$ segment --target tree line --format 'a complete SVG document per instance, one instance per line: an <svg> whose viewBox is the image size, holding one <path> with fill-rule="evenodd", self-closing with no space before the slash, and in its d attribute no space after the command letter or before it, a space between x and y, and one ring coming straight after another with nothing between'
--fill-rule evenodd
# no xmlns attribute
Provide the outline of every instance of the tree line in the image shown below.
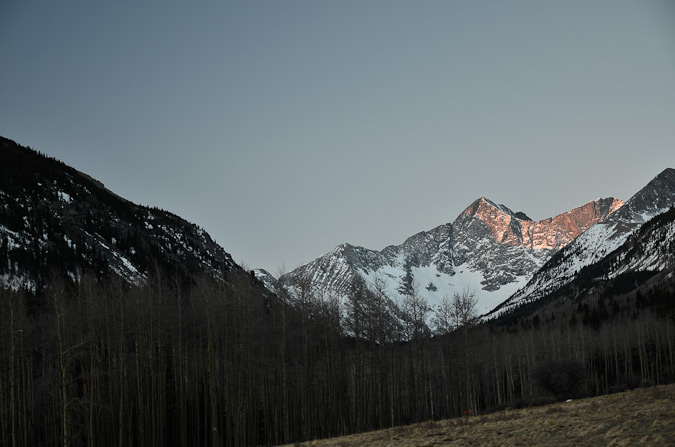
<svg viewBox="0 0 675 447"><path fill-rule="evenodd" d="M385 285L380 279L370 288L355 283L346 302L314 292L309 282L300 282L292 296L282 287L276 295L262 296L247 274L229 278L229 283L202 278L190 285L156 271L142 287L130 287L121 280L84 277L75 283L53 278L39 298L25 291L0 290L0 443L7 446L36 445L268 445L333 436L461 415L465 409L477 413L526 404L545 395L548 399L605 393L630 387L673 381L675 332L673 315L652 312L650 307L619 314L593 325L571 318L532 319L511 325L475 324L475 301L469 291L448 297L433 309L412 286L402 303L392 303L384 293ZM669 298L654 298L672 302L672 291L664 291Z"/></svg>

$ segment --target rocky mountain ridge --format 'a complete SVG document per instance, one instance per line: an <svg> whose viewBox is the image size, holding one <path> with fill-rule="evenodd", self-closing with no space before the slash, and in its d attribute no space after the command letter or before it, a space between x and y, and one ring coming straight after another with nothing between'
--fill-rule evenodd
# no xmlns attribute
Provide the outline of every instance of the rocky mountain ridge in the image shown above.
<svg viewBox="0 0 675 447"><path fill-rule="evenodd" d="M561 247L565 246L596 223L604 220L622 206L623 202L615 198L599 199L552 218L534 222L523 213L515 213L505 206L496 204L485 198L480 198L467 207L453 222L413 235L400 245L392 245L378 251L343 243L332 251L282 276L280 280L292 289L303 281L312 285L315 294L336 296L344 301L356 281L372 289L376 281L384 282L387 295L395 302L400 302L405 294L413 290L424 297L431 306L439 303L442 298L470 289L477 295L480 312L488 312L512 294Z"/></svg>
<svg viewBox="0 0 675 447"><path fill-rule="evenodd" d="M632 197L619 209L604 220L591 228L557 253L519 290L499 307L502 313L511 307L519 306L523 301L531 302L553 293L574 280L576 276L582 269L599 261L622 246L634 232L638 230L645 222L668 211L675 203L675 169L669 168L660 173Z"/></svg>

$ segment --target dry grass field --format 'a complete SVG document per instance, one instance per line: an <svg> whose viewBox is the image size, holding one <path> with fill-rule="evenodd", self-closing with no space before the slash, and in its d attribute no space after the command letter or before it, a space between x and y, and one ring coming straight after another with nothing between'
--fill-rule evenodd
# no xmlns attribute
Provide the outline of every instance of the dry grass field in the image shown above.
<svg viewBox="0 0 675 447"><path fill-rule="evenodd" d="M621 393L532 408L504 411L492 414L429 422L337 438L294 444L307 447L394 446L412 447L423 446L607 446L675 446L675 385L667 385L629 391Z"/></svg>

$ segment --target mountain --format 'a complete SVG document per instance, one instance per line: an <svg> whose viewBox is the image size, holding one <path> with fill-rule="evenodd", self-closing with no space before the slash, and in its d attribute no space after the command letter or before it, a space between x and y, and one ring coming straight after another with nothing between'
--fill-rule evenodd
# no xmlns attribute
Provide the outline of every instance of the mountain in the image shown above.
<svg viewBox="0 0 675 447"><path fill-rule="evenodd" d="M241 270L233 261L231 256L202 229L169 212L134 204L109 191L102 183L75 169L7 139L0 137L0 283L15 288L25 285L31 290L38 291L53 273L64 274L74 280L86 272L101 278L117 275L132 284L142 283L155 268L191 281L203 274L222 279Z"/></svg>
<svg viewBox="0 0 675 447"><path fill-rule="evenodd" d="M377 251L344 243L332 251L282 276L279 280L290 287L291 291L304 281L309 282L315 293L325 296L333 295L345 301L354 283L360 283L372 289L377 281L383 282L386 295L395 302L399 302L414 289L432 305L436 305L446 296L450 297L467 289L476 293L480 313L489 311L514 293L556 252L597 223L604 220L622 206L623 202L615 198L599 199L552 218L534 222L521 212L515 213L505 206L496 204L484 197L472 203L452 222L412 236L400 245L393 245Z"/></svg>
<svg viewBox="0 0 675 447"><path fill-rule="evenodd" d="M675 287L675 206L649 220L629 235L621 245L602 258L581 268L569 282L538 298L514 303L508 301L491 313L490 318L500 324L526 321L559 320L572 324L577 320L596 329L606 320L617 319L633 320L641 309L648 308L658 315L675 317L675 303L672 298Z"/></svg>
<svg viewBox="0 0 675 447"><path fill-rule="evenodd" d="M647 221L669 210L675 203L675 169L670 168L663 171L632 197L619 209L604 220L591 228L557 253L529 280L527 284L502 304L495 311L504 312L527 301L531 302L551 294L573 281L577 275L583 268L601 260L606 256L623 245L631 235Z"/></svg>

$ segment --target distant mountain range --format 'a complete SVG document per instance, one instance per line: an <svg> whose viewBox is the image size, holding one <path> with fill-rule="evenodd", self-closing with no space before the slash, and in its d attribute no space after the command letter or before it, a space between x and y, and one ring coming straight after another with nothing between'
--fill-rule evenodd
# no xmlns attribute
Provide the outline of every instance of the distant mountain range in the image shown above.
<svg viewBox="0 0 675 447"><path fill-rule="evenodd" d="M592 264L622 245L632 233L648 220L669 210L675 203L675 169L666 169L625 203L615 198L598 199L555 217L535 222L521 212L514 212L485 198L481 198L472 203L452 222L412 236L402 244L386 247L382 252L346 244L278 278L293 292L301 282L309 283L315 292L323 296L334 296L345 301L354 282L373 290L377 278L386 285L387 296L396 304L413 290L424 298L432 308L444 297L468 290L478 297L478 312L493 316L495 309L503 313L523 300L532 301L551 293L571 281L582 267ZM277 287L268 272L257 272L271 288ZM669 260L654 261L655 265L671 262L672 254L662 253Z"/></svg>

